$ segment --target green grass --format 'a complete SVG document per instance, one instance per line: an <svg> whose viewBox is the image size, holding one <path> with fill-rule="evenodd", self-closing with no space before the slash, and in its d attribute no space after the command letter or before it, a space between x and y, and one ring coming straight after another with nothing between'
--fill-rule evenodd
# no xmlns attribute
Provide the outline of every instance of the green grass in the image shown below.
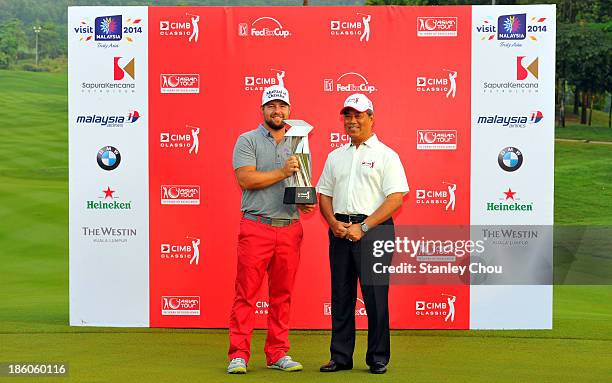
<svg viewBox="0 0 612 383"><path fill-rule="evenodd" d="M70 363L70 381L101 382L183 382L226 382L244 378L225 375L227 335L225 330L83 328L68 326L67 153L66 74L33 73L0 71L0 242L0 361L61 361ZM561 382L609 382L612 372L612 288L608 286L556 286L554 290L554 329L550 331L393 331L390 373L372 377L365 370L364 358L366 334L359 331L354 371L327 375L318 374L317 369L328 357L329 333L324 331L292 331L292 355L306 366L305 372L289 374L265 369L262 350L265 332L255 331L248 381L325 382L365 381L388 382ZM612 146L562 142L556 144L555 191L555 222L562 224L612 224L612 193L610 189ZM45 378L45 382L64 382L68 380Z"/></svg>

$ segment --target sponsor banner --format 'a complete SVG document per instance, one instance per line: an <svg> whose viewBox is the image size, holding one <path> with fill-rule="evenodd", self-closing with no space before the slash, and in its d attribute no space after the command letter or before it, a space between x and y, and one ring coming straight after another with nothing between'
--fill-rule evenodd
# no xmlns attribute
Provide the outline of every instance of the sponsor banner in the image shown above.
<svg viewBox="0 0 612 383"><path fill-rule="evenodd" d="M200 316L200 296L162 296L161 313L164 316Z"/></svg>
<svg viewBox="0 0 612 383"><path fill-rule="evenodd" d="M161 205L200 205L200 185L161 185Z"/></svg>
<svg viewBox="0 0 612 383"><path fill-rule="evenodd" d="M458 29L458 17L417 17L417 37L456 37Z"/></svg>
<svg viewBox="0 0 612 383"><path fill-rule="evenodd" d="M169 93L173 94L180 93L200 93L200 74L169 74L165 73L160 75L160 93L165 94Z"/></svg>
<svg viewBox="0 0 612 383"><path fill-rule="evenodd" d="M457 150L457 130L417 130L417 150Z"/></svg>

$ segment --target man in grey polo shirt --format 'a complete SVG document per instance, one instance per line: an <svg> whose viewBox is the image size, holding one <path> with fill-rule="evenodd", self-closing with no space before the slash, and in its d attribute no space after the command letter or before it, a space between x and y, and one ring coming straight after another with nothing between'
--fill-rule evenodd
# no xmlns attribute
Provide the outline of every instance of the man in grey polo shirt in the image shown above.
<svg viewBox="0 0 612 383"><path fill-rule="evenodd" d="M287 179L300 169L297 158L292 156L289 137L285 137L286 130L284 121L290 114L289 92L282 86L272 86L264 90L262 97L263 122L254 130L242 134L237 140L233 155L233 165L237 180L242 190L242 207L243 217L240 224L237 270L235 285L235 296L230 318L229 329L230 345L228 355L231 360L227 369L227 373L245 373L250 356L250 342L254 324L254 308L258 292L267 271L269 283L268 330L264 350L268 367L285 371L301 371L303 366L286 355L289 349L288 330L291 296L300 255L300 248L303 232L297 208L306 214L314 209L314 205L284 205L283 200L285 186L289 186Z"/></svg>

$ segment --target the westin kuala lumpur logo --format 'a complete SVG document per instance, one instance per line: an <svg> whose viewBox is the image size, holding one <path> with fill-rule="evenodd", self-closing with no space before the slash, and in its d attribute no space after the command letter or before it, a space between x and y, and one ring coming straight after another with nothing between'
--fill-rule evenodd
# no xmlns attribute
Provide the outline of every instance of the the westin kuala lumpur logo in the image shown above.
<svg viewBox="0 0 612 383"><path fill-rule="evenodd" d="M284 27L278 20L272 17L265 16L258 18L249 25L248 23L238 23L238 35L244 37L248 36L257 37L288 38L287 37L291 36L291 32Z"/></svg>
<svg viewBox="0 0 612 383"><path fill-rule="evenodd" d="M188 38L188 42L198 42L199 36L199 25L200 17L201 16L189 13L185 13L185 17L179 19L165 20L160 20L159 29L160 36L167 37L184 37Z"/></svg>
<svg viewBox="0 0 612 383"><path fill-rule="evenodd" d="M417 17L417 37L456 37L458 30L458 17Z"/></svg>
<svg viewBox="0 0 612 383"><path fill-rule="evenodd" d="M368 42L370 38L370 27L371 15L357 13L357 20L330 20L330 36L359 36L360 42Z"/></svg>

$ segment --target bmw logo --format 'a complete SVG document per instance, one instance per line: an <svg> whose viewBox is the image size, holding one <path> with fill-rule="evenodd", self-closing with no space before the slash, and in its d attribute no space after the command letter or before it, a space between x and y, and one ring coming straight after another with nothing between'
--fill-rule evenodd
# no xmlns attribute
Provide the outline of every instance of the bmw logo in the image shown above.
<svg viewBox="0 0 612 383"><path fill-rule="evenodd" d="M498 159L498 163L500 167L504 170L508 172L512 172L518 170L521 166L523 162L523 156L520 150L514 147L506 147L499 152Z"/></svg>
<svg viewBox="0 0 612 383"><path fill-rule="evenodd" d="M97 162L100 167L106 171L110 171L116 169L119 165L121 161L121 155L119 151L115 147L111 146L105 146L100 149L97 154Z"/></svg>

